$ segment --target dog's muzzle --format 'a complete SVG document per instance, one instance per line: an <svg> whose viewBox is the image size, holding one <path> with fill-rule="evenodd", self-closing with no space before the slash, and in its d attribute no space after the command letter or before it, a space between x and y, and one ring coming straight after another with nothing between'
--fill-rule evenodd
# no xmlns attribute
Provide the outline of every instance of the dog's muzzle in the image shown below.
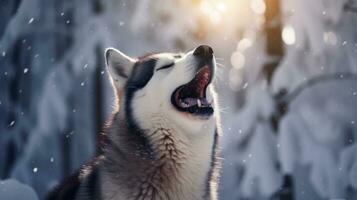
<svg viewBox="0 0 357 200"><path fill-rule="evenodd" d="M212 48L206 45L201 45L194 50L193 54L196 64L196 73L193 79L189 82L185 84L178 87L173 93L171 99L172 103L176 109L182 112L187 112L196 115L205 116L209 116L213 114L214 110L212 106L212 102L208 102L206 98L206 91L208 86L211 82L213 78L214 74L214 65L213 52Z"/></svg>

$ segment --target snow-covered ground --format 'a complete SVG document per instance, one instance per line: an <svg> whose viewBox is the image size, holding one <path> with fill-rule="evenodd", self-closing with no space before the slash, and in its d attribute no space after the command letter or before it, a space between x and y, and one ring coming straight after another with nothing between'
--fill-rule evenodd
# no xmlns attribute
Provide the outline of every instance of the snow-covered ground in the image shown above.
<svg viewBox="0 0 357 200"><path fill-rule="evenodd" d="M8 179L10 180L0 181L0 199L7 200L23 199L30 200L37 200L39 199L36 193L32 188L27 185L21 183L16 180L12 179Z"/></svg>

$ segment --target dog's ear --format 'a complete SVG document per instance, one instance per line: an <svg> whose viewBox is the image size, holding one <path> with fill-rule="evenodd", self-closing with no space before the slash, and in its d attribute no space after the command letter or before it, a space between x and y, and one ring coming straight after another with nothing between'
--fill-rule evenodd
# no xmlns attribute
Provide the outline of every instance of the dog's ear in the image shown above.
<svg viewBox="0 0 357 200"><path fill-rule="evenodd" d="M114 85L118 91L119 92L121 92L126 82L132 71L135 60L125 55L125 54L114 48L107 48L105 52L106 65L107 65L109 73L112 79Z"/></svg>

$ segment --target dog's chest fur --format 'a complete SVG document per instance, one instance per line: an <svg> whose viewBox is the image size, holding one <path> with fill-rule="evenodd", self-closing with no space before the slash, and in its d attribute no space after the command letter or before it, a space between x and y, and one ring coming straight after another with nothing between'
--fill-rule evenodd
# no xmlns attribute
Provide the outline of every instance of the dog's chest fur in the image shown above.
<svg viewBox="0 0 357 200"><path fill-rule="evenodd" d="M141 138L140 133L131 133L125 126L122 120L117 117L113 122L119 126L112 127L109 134L111 143L106 150L104 163L100 170L101 171L102 193L104 199L169 199L176 200L188 199L192 200L199 199L209 199L211 175L213 164L212 156L214 145L214 129L203 132L190 138L186 135L179 132L180 130L167 123L165 119L161 117L156 117L152 126L149 131L145 133L146 138ZM114 127L122 127L119 129Z"/></svg>

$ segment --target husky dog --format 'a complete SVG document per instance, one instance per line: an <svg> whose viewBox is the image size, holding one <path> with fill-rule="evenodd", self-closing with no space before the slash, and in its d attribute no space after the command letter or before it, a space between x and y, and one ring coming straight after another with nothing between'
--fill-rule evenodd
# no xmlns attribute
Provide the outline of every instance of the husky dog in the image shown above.
<svg viewBox="0 0 357 200"><path fill-rule="evenodd" d="M116 108L109 124L105 132L106 141L102 147L102 154L93 163L83 167L78 173L54 192L49 199L93 199L116 200L207 200L217 199L218 170L217 145L219 136L218 131L218 115L216 95L213 90L212 82L214 78L216 64L212 48L204 44L185 54L172 54L168 53L152 54L134 59L113 48L106 49L106 62L114 90L117 97L115 104Z"/></svg>

